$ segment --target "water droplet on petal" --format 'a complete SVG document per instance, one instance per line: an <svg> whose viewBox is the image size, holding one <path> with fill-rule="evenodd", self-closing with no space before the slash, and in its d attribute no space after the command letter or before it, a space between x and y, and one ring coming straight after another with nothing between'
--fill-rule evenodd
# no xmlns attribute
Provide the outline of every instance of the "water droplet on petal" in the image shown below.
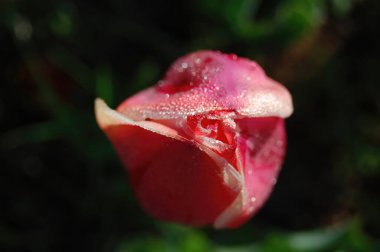
<svg viewBox="0 0 380 252"><path fill-rule="evenodd" d="M252 151L254 148L255 147L254 140L253 138L249 138L247 141L247 147Z"/></svg>
<svg viewBox="0 0 380 252"><path fill-rule="evenodd" d="M229 54L227 55L229 59L236 61L238 58L236 54Z"/></svg>
<svg viewBox="0 0 380 252"><path fill-rule="evenodd" d="M277 179L275 178L273 178L272 181L272 185L275 185L277 183Z"/></svg>
<svg viewBox="0 0 380 252"><path fill-rule="evenodd" d="M188 67L188 63L184 62L181 64L181 66L184 70L185 69Z"/></svg>

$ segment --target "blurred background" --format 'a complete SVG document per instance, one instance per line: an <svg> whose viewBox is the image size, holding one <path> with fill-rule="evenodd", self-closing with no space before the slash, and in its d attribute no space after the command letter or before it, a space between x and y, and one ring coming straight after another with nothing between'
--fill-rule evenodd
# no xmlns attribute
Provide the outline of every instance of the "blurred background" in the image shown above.
<svg viewBox="0 0 380 252"><path fill-rule="evenodd" d="M1 0L0 5L0 251L48 251L183 252L350 251L380 251L380 85L378 76L380 64L380 0L196 0L192 1L134 0L59 0L55 1ZM287 121L289 145L286 160L272 196L260 213L243 226L234 230L216 231L210 228L196 229L153 220L142 212L133 196L120 163L111 145L96 125L93 108L94 97L103 97L112 108L132 94L155 83L174 59L197 49L213 49L236 54L258 61L271 77L285 84L294 96L295 112Z"/></svg>

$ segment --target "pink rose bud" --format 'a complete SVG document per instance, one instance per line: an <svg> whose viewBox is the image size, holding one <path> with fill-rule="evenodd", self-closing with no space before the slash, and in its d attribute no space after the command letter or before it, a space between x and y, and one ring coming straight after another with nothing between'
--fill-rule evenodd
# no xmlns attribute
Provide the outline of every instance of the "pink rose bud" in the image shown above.
<svg viewBox="0 0 380 252"><path fill-rule="evenodd" d="M216 228L231 228L239 226L259 210L267 199L275 183L285 154L286 138L283 118L290 116L293 110L291 96L285 87L268 77L257 63L234 55L211 51L199 51L180 58L170 67L163 79L154 86L140 92L121 103L116 110L112 110L100 99L96 99L96 116L98 123L113 144L129 175L130 183L142 208L153 217L194 226L201 226L211 224Z"/></svg>

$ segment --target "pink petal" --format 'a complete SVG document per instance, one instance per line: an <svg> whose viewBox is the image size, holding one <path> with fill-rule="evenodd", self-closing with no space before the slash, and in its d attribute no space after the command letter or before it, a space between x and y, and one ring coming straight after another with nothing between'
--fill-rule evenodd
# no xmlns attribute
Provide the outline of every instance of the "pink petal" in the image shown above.
<svg viewBox="0 0 380 252"><path fill-rule="evenodd" d="M237 152L238 168L244 176L244 182L240 194L224 213L216 220L215 227L237 227L243 223L260 209L270 194L276 181L279 171L285 155L286 139L284 120L279 118L272 117L270 118L249 118L237 120L237 123L241 131L238 140Z"/></svg>
<svg viewBox="0 0 380 252"><path fill-rule="evenodd" d="M168 71L164 79L159 82L155 87L149 88L124 101L116 110L136 120L153 119L166 119L175 118L221 110L228 111L235 111L242 116L253 117L268 117L273 116L288 117L293 111L290 93L284 87L266 76L264 72L259 65L252 61L234 56L211 51L200 51L185 56L177 60Z"/></svg>

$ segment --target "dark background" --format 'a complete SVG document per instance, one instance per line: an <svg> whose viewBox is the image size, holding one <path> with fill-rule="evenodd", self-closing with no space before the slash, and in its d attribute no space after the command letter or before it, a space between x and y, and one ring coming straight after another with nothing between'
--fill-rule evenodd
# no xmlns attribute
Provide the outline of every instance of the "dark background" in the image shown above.
<svg viewBox="0 0 380 252"><path fill-rule="evenodd" d="M379 81L380 65L380 1L350 0L206 0L185 1L111 0L56 1L2 0L0 4L0 251L114 251L118 252L151 251L206 251L229 252L275 251L380 251L380 85ZM97 126L94 118L93 103L95 97L102 97L113 107L135 92L155 83L174 59L197 49L221 50L257 60L271 77L285 84L294 97L295 113L287 121L289 144L287 158L272 196L260 213L239 229L216 231L210 228L194 229L153 220L142 212L132 194L121 166L110 144Z"/></svg>

